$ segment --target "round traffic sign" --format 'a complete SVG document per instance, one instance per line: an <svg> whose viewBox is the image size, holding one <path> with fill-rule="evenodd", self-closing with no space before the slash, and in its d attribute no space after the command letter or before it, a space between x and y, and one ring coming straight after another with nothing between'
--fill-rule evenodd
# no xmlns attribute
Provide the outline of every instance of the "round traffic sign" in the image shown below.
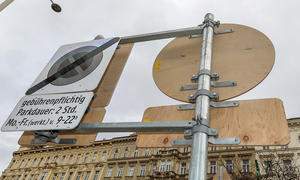
<svg viewBox="0 0 300 180"><path fill-rule="evenodd" d="M240 95L248 91L260 83L268 74L271 70L273 66L275 58L275 51L272 42L262 33L255 29L246 26L234 24L222 24L217 30L233 29L233 33L215 34L213 42L212 72L218 72L220 77L216 82L233 81L237 82L237 86L212 88L211 91L219 93L219 101L229 99ZM190 94L194 94L197 90L181 90L181 86L196 84L190 81L193 74L197 74L199 72L202 38L197 38L179 37L181 38L176 38L163 48L155 60L153 67L153 77L156 84L159 89L168 96L177 100L187 102Z"/></svg>
<svg viewBox="0 0 300 180"><path fill-rule="evenodd" d="M65 74L60 76L59 78L52 82L50 83L57 86L62 86L67 85L73 83L82 79L95 70L100 63L103 57L103 53L102 52L97 55L89 59L88 59L83 63L71 70ZM88 53L97 48L96 46L85 46L76 49L66 54L57 60L50 69L47 77L51 76L65 67L76 61L78 59Z"/></svg>

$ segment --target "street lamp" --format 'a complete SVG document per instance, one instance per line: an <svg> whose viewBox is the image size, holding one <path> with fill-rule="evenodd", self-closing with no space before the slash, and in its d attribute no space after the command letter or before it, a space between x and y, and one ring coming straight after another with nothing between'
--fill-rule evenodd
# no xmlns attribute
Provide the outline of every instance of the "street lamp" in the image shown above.
<svg viewBox="0 0 300 180"><path fill-rule="evenodd" d="M51 1L51 6L52 10L58 13L61 12L62 8L60 7L61 6L53 2L53 0L49 0Z"/></svg>

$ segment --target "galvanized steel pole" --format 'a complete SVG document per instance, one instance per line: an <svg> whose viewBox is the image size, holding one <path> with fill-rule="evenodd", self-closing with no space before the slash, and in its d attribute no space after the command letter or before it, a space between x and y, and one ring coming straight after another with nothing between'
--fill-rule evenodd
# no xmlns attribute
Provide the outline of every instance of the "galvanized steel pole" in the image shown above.
<svg viewBox="0 0 300 180"><path fill-rule="evenodd" d="M208 135L205 133L195 131L197 132L193 132L192 143L192 148L190 164L189 173L189 180L206 180L207 166L208 144ZM206 70L211 71L212 48L213 44L214 24L211 22L214 22L214 15L209 13L205 15L205 20L204 22L206 26L204 27L203 32L202 48L201 57L200 70ZM209 116L210 98L206 95L199 95L196 100L195 118L199 126L203 125L209 127ZM210 91L210 87L211 77L206 74L201 74L198 79L198 90L204 89Z"/></svg>

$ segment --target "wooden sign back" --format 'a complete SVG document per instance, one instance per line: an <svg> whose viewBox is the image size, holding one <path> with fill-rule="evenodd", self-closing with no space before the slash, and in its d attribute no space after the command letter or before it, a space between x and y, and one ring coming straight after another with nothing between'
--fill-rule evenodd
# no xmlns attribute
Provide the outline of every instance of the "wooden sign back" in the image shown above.
<svg viewBox="0 0 300 180"><path fill-rule="evenodd" d="M260 83L268 74L271 70L273 66L275 58L275 51L272 42L262 33L252 28L246 26L234 24L223 24L215 30L234 29L233 33L219 34L215 35L213 41L212 72L217 72L221 76L217 82L228 81L236 81L238 86L228 87L212 88L211 92L218 92L220 101L232 98L240 95L248 91ZM156 84L159 89L168 96L180 101L187 102L190 94L194 94L196 90L179 91L181 86L195 84L190 81L193 74L199 73L202 38L195 38L181 37L175 39L162 49L155 61L153 67L153 77Z"/></svg>
<svg viewBox="0 0 300 180"><path fill-rule="evenodd" d="M104 107L108 105L110 101L118 81L120 77L125 65L127 61L133 46L133 44L121 44L123 45L119 45L119 47L115 52L106 70L104 75L99 84L97 88L94 92L96 96L94 100L92 102L90 106L91 107Z"/></svg>
<svg viewBox="0 0 300 180"><path fill-rule="evenodd" d="M270 145L287 145L290 141L290 135L282 101L278 99L260 99L256 100L245 100L239 101L239 107L215 108L210 108L210 124L211 128L218 128L219 137L236 137L240 138L241 142L239 145L243 146L244 145L259 145L263 146ZM177 111L177 105L171 105L173 106L150 107L144 112L143 121L177 121L192 120L195 114L194 110ZM183 139L184 137L183 133L164 133L159 132L155 133L139 133L137 139L136 143L138 147L173 147L171 143L173 139Z"/></svg>

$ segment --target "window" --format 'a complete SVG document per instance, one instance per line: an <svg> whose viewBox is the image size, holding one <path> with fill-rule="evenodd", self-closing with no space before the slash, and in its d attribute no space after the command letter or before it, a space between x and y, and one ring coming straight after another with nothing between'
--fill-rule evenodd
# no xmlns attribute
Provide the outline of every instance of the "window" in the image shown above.
<svg viewBox="0 0 300 180"><path fill-rule="evenodd" d="M30 160L29 158L24 167L26 168L30 161Z"/></svg>
<svg viewBox="0 0 300 180"><path fill-rule="evenodd" d="M269 146L263 146L263 150L269 150Z"/></svg>
<svg viewBox="0 0 300 180"><path fill-rule="evenodd" d="M62 156L62 158L60 162L60 165L62 165L64 161L66 156L64 156L66 155Z"/></svg>
<svg viewBox="0 0 300 180"><path fill-rule="evenodd" d="M15 160L12 160L9 166L9 168L12 168L15 163Z"/></svg>
<svg viewBox="0 0 300 180"><path fill-rule="evenodd" d="M231 174L233 171L233 165L232 160L227 160L225 161L226 165L226 169L227 173Z"/></svg>
<svg viewBox="0 0 300 180"><path fill-rule="evenodd" d="M21 176L22 175L18 175L16 180L20 180Z"/></svg>
<svg viewBox="0 0 300 180"><path fill-rule="evenodd" d="M134 166L131 166L129 167L128 176L133 176L134 170Z"/></svg>
<svg viewBox="0 0 300 180"><path fill-rule="evenodd" d="M73 173L74 172L70 172L67 180L71 180Z"/></svg>
<svg viewBox="0 0 300 180"><path fill-rule="evenodd" d="M123 155L124 158L128 156L128 147L126 147L124 152Z"/></svg>
<svg viewBox="0 0 300 180"><path fill-rule="evenodd" d="M215 174L216 172L216 161L210 161L210 172L211 174Z"/></svg>
<svg viewBox="0 0 300 180"><path fill-rule="evenodd" d="M242 149L248 149L248 146L242 146Z"/></svg>
<svg viewBox="0 0 300 180"><path fill-rule="evenodd" d="M43 172L41 176L40 180L44 180L46 178L47 172ZM33 178L33 175L32 176Z"/></svg>
<svg viewBox="0 0 300 180"><path fill-rule="evenodd" d="M109 167L108 171L107 172L106 177L111 177L112 171L112 167Z"/></svg>
<svg viewBox="0 0 300 180"><path fill-rule="evenodd" d="M19 165L18 168L22 168L21 167L24 162L24 158Z"/></svg>
<svg viewBox="0 0 300 180"><path fill-rule="evenodd" d="M281 146L281 149L287 149L288 147L288 145L284 145L286 146Z"/></svg>
<svg viewBox="0 0 300 180"><path fill-rule="evenodd" d="M88 172L87 170L86 175L84 180L88 180L91 172L89 170Z"/></svg>
<svg viewBox="0 0 300 180"><path fill-rule="evenodd" d="M52 162L55 163L57 162L58 156L55 156Z"/></svg>
<svg viewBox="0 0 300 180"><path fill-rule="evenodd" d="M76 180L80 180L80 179L82 172L78 172L76 178Z"/></svg>
<svg viewBox="0 0 300 180"><path fill-rule="evenodd" d="M106 156L106 152L105 150L102 154L101 161L104 161Z"/></svg>
<svg viewBox="0 0 300 180"><path fill-rule="evenodd" d="M100 171L95 171L95 174L93 180L98 180L99 172Z"/></svg>
<svg viewBox="0 0 300 180"><path fill-rule="evenodd" d="M118 149L116 149L113 155L113 158L117 158L118 156Z"/></svg>
<svg viewBox="0 0 300 180"><path fill-rule="evenodd" d="M155 165L154 163L152 170L152 176L155 174L157 167L156 163Z"/></svg>
<svg viewBox="0 0 300 180"><path fill-rule="evenodd" d="M150 154L150 149L148 148L146 148L145 152L145 156L149 156Z"/></svg>
<svg viewBox="0 0 300 180"><path fill-rule="evenodd" d="M38 168L43 160L43 156L38 163L37 166Z"/></svg>
<svg viewBox="0 0 300 180"><path fill-rule="evenodd" d="M68 164L70 164L72 160L73 156L74 155L70 155L69 157Z"/></svg>
<svg viewBox="0 0 300 180"><path fill-rule="evenodd" d="M216 146L212 146L211 149L211 151L216 151Z"/></svg>
<svg viewBox="0 0 300 180"><path fill-rule="evenodd" d="M140 175L138 176L145 176L146 165L142 165L140 171Z"/></svg>
<svg viewBox="0 0 300 180"><path fill-rule="evenodd" d="M78 154L76 159L75 163L76 165L79 161L81 157L81 154Z"/></svg>
<svg viewBox="0 0 300 180"><path fill-rule="evenodd" d="M123 172L123 167L119 167L118 174L117 172L117 177L121 177Z"/></svg>
<svg viewBox="0 0 300 180"><path fill-rule="evenodd" d="M63 180L65 175L65 173L64 171L61 175L59 180Z"/></svg>
<svg viewBox="0 0 300 180"><path fill-rule="evenodd" d="M171 162L172 161L168 160L166 166L166 172L169 172L171 169Z"/></svg>
<svg viewBox="0 0 300 180"><path fill-rule="evenodd" d="M160 153L161 149L162 148L157 148L156 154L158 155Z"/></svg>
<svg viewBox="0 0 300 180"><path fill-rule="evenodd" d="M291 160L283 160L284 168L284 170L288 173L292 173L292 167Z"/></svg>
<svg viewBox="0 0 300 180"><path fill-rule="evenodd" d="M186 163L184 162L182 163L181 164L180 174L186 174Z"/></svg>
<svg viewBox="0 0 300 180"><path fill-rule="evenodd" d="M56 180L57 176L57 173L54 173L53 178L52 176L52 180Z"/></svg>
<svg viewBox="0 0 300 180"><path fill-rule="evenodd" d="M231 146L226 146L226 150L231 150L232 149Z"/></svg>
<svg viewBox="0 0 300 180"><path fill-rule="evenodd" d="M248 160L242 160L242 172L250 172L250 161Z"/></svg>
<svg viewBox="0 0 300 180"><path fill-rule="evenodd" d="M86 163L88 159L89 155L89 153L85 153L87 154L85 155L83 163Z"/></svg>
<svg viewBox="0 0 300 180"><path fill-rule="evenodd" d="M93 155L91 162L95 162L96 158L97 158L98 154L96 151Z"/></svg>
<svg viewBox="0 0 300 180"><path fill-rule="evenodd" d="M188 151L188 147L184 147L183 150L184 153L187 153Z"/></svg>
<svg viewBox="0 0 300 180"><path fill-rule="evenodd" d="M271 161L264 161L264 167L266 174L270 174L272 169L272 165Z"/></svg>
<svg viewBox="0 0 300 180"><path fill-rule="evenodd" d="M33 167L37 159L38 158L35 158L32 163L31 166L32 167Z"/></svg>
<svg viewBox="0 0 300 180"><path fill-rule="evenodd" d="M159 172L160 170L160 172L164 172L165 165L165 161L161 161L160 166Z"/></svg>
<svg viewBox="0 0 300 180"><path fill-rule="evenodd" d="M300 136L298 136L298 140L300 144Z"/></svg>
<svg viewBox="0 0 300 180"><path fill-rule="evenodd" d="M24 175L23 180L26 180L27 176L28 175ZM6 177L2 178L5 179L5 178Z"/></svg>
<svg viewBox="0 0 300 180"><path fill-rule="evenodd" d="M134 157L138 157L138 149L136 148L134 152Z"/></svg>

